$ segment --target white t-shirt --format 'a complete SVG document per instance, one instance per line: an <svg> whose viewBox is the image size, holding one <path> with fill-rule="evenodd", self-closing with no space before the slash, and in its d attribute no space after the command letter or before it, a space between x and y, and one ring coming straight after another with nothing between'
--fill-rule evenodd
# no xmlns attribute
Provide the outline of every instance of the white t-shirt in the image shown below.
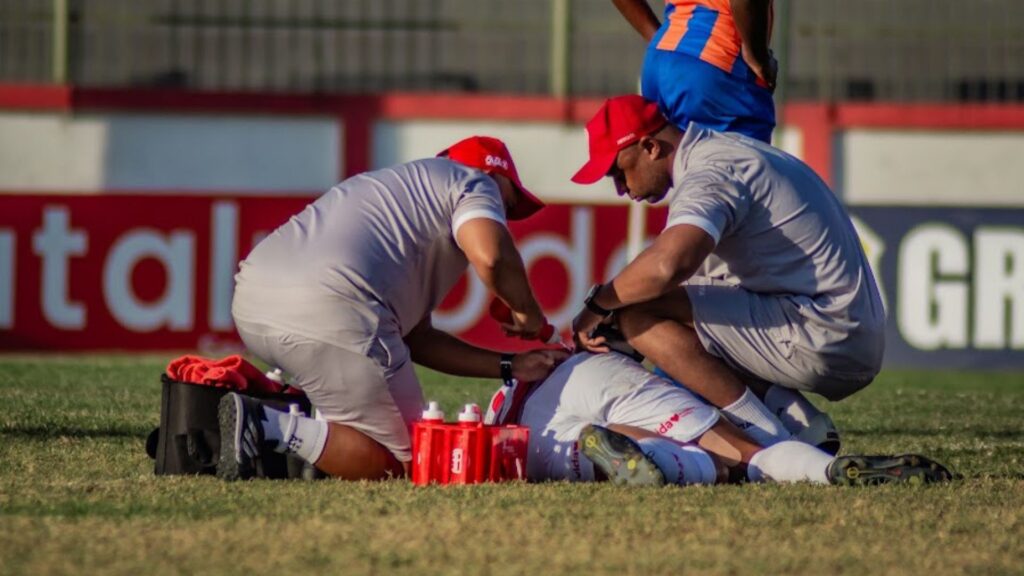
<svg viewBox="0 0 1024 576"><path fill-rule="evenodd" d="M835 358L835 370L870 371L871 367L881 362L885 316L878 288L855 230L841 202L809 166L781 150L740 134L715 132L691 123L687 128L676 154L666 227L688 223L704 230L716 241L715 249L695 275L694 284L713 279L742 287L749 292L776 297L785 305L783 311L797 333L798 345ZM853 361L847 368L845 359Z"/></svg>
<svg viewBox="0 0 1024 576"><path fill-rule="evenodd" d="M369 337L383 330L404 336L427 315L431 313L466 270L467 260L454 238L459 226L475 218L488 218L505 225L504 207L497 183L483 172L442 158L432 157L358 175L338 184L259 243L240 265L233 305L234 316L364 352Z"/></svg>

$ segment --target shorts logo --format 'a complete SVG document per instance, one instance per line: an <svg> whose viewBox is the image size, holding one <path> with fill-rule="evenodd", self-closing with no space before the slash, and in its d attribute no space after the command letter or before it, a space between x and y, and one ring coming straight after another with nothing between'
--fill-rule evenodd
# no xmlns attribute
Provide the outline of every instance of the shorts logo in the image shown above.
<svg viewBox="0 0 1024 576"><path fill-rule="evenodd" d="M485 159L485 164L489 167L499 167L505 170L509 170L509 164L507 160L498 156L491 155L487 155Z"/></svg>
<svg viewBox="0 0 1024 576"><path fill-rule="evenodd" d="M674 414L660 425L657 431L659 434L664 435L676 425L676 423L694 411L693 407L687 408L680 412Z"/></svg>
<svg viewBox="0 0 1024 576"><path fill-rule="evenodd" d="M570 464L572 476L573 479L582 479L582 473L580 465L579 451L576 445L573 443L571 450Z"/></svg>

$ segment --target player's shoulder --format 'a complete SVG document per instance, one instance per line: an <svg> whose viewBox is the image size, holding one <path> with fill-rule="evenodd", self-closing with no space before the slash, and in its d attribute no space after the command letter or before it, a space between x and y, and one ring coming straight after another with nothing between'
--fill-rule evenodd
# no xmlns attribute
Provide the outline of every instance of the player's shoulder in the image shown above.
<svg viewBox="0 0 1024 576"><path fill-rule="evenodd" d="M490 196L501 196L498 187L494 180L479 170L442 157L432 157L409 161L386 169L394 172L408 185L428 188L442 194L448 194L457 199L480 192Z"/></svg>
<svg viewBox="0 0 1024 576"><path fill-rule="evenodd" d="M786 162L788 154L763 142L741 134L721 132L706 129L687 151L686 163L679 183L687 183L699 187L706 186L715 182L733 182L739 184L747 184L767 171L775 170L774 165Z"/></svg>

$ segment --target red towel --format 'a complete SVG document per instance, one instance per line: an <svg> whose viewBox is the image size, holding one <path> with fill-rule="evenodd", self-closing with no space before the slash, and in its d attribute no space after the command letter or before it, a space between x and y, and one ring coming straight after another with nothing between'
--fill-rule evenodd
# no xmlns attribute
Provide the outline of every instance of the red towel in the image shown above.
<svg viewBox="0 0 1024 576"><path fill-rule="evenodd" d="M191 355L185 355L173 360L168 364L166 372L169 377L175 380L195 384L229 388L237 391L258 394L277 394L283 392L302 393L294 388L288 388L268 378L255 366L239 355L233 355L217 360Z"/></svg>

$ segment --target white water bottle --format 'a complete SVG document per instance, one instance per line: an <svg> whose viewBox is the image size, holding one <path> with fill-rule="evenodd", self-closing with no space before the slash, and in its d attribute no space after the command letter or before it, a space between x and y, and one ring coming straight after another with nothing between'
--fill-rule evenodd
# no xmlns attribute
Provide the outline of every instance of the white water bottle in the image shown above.
<svg viewBox="0 0 1024 576"><path fill-rule="evenodd" d="M281 368L275 367L265 373L266 378L276 383L284 385L284 379L283 374Z"/></svg>
<svg viewBox="0 0 1024 576"><path fill-rule="evenodd" d="M421 420L425 422L437 422L439 423L444 422L445 415L437 401L430 401L421 416Z"/></svg>
<svg viewBox="0 0 1024 576"><path fill-rule="evenodd" d="M481 412L479 406L474 403L469 403L464 406L463 411L458 414L458 421L460 424L473 425L481 423Z"/></svg>

